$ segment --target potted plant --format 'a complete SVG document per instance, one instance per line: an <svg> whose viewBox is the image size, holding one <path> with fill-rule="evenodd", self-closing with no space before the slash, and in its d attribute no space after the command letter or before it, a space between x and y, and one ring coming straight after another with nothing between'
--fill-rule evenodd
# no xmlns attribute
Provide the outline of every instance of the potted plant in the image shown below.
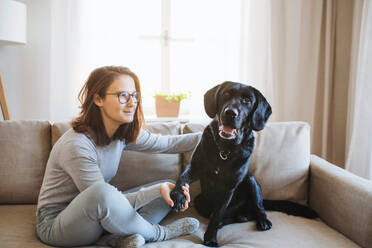
<svg viewBox="0 0 372 248"><path fill-rule="evenodd" d="M156 113L157 117L178 117L179 113L180 105L181 100L187 99L191 97L191 96L190 92L186 93L172 94L161 93L157 93L154 95L156 108Z"/></svg>

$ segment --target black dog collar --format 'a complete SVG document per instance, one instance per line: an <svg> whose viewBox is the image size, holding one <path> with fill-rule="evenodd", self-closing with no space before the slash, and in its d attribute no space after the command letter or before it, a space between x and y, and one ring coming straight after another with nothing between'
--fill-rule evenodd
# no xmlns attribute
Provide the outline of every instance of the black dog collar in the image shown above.
<svg viewBox="0 0 372 248"><path fill-rule="evenodd" d="M219 155L222 160L227 160L229 155L230 155L231 152L228 150L226 151L222 150L218 143L216 139L215 134L213 130L213 128L211 124L209 124L209 127L211 131L213 139L214 139L215 144L216 144L219 151Z"/></svg>

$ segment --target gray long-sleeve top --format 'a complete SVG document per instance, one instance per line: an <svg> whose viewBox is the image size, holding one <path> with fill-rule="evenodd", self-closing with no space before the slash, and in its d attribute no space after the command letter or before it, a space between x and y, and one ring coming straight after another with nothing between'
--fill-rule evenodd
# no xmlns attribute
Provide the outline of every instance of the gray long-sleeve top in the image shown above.
<svg viewBox="0 0 372 248"><path fill-rule="evenodd" d="M126 145L124 141L116 140L105 146L98 146L89 138L84 134L76 132L71 128L57 141L53 147L48 160L44 177L39 196L37 209L48 206L55 206L63 204L68 204L82 191L96 182L108 182L116 175L121 156L123 149L128 150L141 151L153 153L179 153L191 151L195 148L201 137L201 133L178 135L165 135L153 134L143 129L136 143L130 143ZM160 189L151 189L160 191Z"/></svg>

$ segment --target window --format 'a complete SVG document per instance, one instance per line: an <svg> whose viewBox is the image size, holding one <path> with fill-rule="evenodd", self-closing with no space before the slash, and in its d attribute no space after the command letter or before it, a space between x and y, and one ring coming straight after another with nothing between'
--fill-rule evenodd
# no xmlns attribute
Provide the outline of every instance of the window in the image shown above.
<svg viewBox="0 0 372 248"><path fill-rule="evenodd" d="M138 0L134 1L96 0L83 0L81 8L82 13L80 26L81 38L80 42L82 63L83 81L95 67L112 64L127 66L137 73L142 84L143 98L145 114L150 115L155 113L153 96L155 92L191 92L192 98L181 103L181 114L204 115L203 95L209 88L226 80L239 80L240 22L240 0L205 0L201 1L191 0Z"/></svg>

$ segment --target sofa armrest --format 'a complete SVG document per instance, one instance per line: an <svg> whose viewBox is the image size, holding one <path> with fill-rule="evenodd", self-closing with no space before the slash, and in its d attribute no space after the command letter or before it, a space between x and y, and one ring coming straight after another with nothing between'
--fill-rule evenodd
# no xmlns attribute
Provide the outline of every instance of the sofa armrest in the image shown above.
<svg viewBox="0 0 372 248"><path fill-rule="evenodd" d="M310 175L309 204L319 215L322 220L330 226L337 230L363 247L369 247L372 243L372 181L364 179L334 165L315 155L311 155L310 162Z"/></svg>

